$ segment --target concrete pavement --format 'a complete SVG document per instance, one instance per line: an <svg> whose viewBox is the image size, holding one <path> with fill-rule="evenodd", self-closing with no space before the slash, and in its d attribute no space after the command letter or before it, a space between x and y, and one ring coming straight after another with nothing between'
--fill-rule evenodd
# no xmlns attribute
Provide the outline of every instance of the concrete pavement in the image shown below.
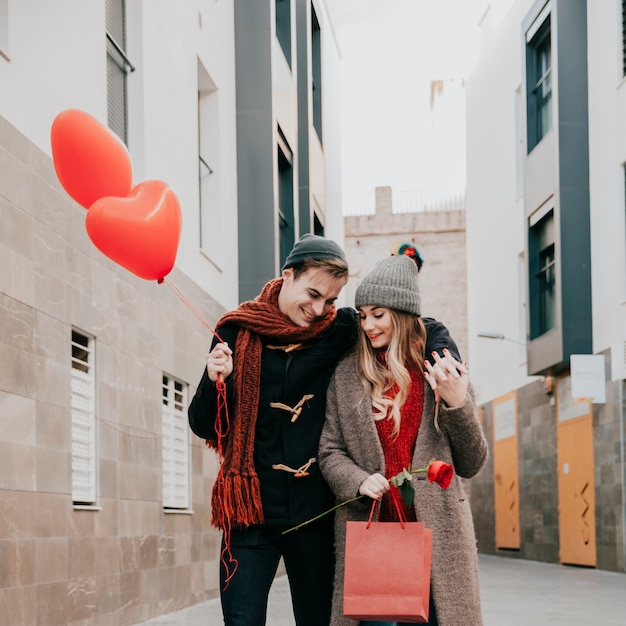
<svg viewBox="0 0 626 626"><path fill-rule="evenodd" d="M479 555L484 626L537 626L568 625L626 626L626 574L487 555ZM223 626L219 599L214 599L182 610L142 622L142 626ZM287 579L282 575L275 581L270 595L267 626L294 626Z"/></svg>

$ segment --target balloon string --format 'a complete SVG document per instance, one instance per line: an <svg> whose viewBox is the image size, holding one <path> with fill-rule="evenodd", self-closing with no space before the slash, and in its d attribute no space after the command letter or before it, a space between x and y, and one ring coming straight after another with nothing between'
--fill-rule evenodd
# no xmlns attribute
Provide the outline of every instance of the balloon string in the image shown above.
<svg viewBox="0 0 626 626"><path fill-rule="evenodd" d="M216 431L218 436L217 449L220 458L223 458L223 441L230 429L230 422L226 397L226 386L222 375L219 373L216 383L217 393L217 418ZM225 343L219 335L206 321L199 312L193 305L175 285L163 277L156 281L160 284L164 283L168 285L181 300L196 316L201 322L217 339L220 343ZM224 417L223 424L220 417L223 411Z"/></svg>
<svg viewBox="0 0 626 626"><path fill-rule="evenodd" d="M224 546L221 552L220 558L224 569L224 584L223 591L226 591L229 586L231 580L235 574L238 568L239 562L233 555L231 549L231 525L229 520L227 519L225 523L224 532Z"/></svg>
<svg viewBox="0 0 626 626"><path fill-rule="evenodd" d="M217 418L215 424L215 428L217 436L217 451L219 462L219 469L217 479L219 481L223 480L224 449L224 445L227 435L230 430L230 420L226 396L226 386L220 374L216 383L217 391ZM233 556L231 548L231 525L230 520L226 517L223 530L223 539L224 545L220 555L225 574L223 592L227 589L231 580L238 568L238 560ZM223 503L218 495L219 505L223 509Z"/></svg>
<svg viewBox="0 0 626 626"><path fill-rule="evenodd" d="M221 480L223 473L224 449L224 442L230 429L230 420L226 396L226 385L220 373L216 382L217 396L217 417L215 426L217 437L217 450L220 466L217 480ZM233 555L231 549L231 523L227 519L224 529L224 546L220 556L225 573L224 590L228 588L230 582L238 568L238 561ZM206 321L193 305L175 285L163 277L157 280L158 284L166 283L180 299L196 316L205 327L216 337L219 342L224 343L219 335Z"/></svg>
<svg viewBox="0 0 626 626"><path fill-rule="evenodd" d="M224 343L220 336L218 334L206 321L199 312L193 305L176 286L164 277L157 280L157 282L160 284L164 283L168 285L181 300L196 316L207 329L216 337L219 342Z"/></svg>
<svg viewBox="0 0 626 626"><path fill-rule="evenodd" d="M225 343L219 335L206 321L194 306L174 284L162 277L156 281L160 284L164 283L168 285L180 299L196 316L200 321L214 336L220 343ZM226 409L225 396L225 384L222 375L218 374L216 385L218 392L218 412L222 407ZM225 436L228 431L228 416L226 413L227 423L227 427L222 436ZM219 405L221 399L223 402L223 407Z"/></svg>

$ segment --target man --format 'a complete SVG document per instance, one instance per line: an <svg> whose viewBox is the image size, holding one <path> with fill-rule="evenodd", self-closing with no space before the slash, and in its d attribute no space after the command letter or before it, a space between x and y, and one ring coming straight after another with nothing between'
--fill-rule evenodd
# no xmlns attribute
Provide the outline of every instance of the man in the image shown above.
<svg viewBox="0 0 626 626"><path fill-rule="evenodd" d="M268 282L254 301L245 302L221 318L216 327L219 338L214 340L201 381L188 410L191 430L220 452L223 460L212 494L212 524L223 531L220 573L222 609L226 626L260 626L265 624L269 591L282 555L289 580L295 619L298 626L322 626L329 623L334 578L334 540L332 515L282 536L282 531L313 518L334 506L334 499L319 470L317 459L319 439L325 416L326 389L336 364L354 346L357 336L357 313L351 308L336 309L334 304L349 275L344 251L333 241L307 233L296 242L283 267L281 277ZM429 342L428 351L447 346L457 352L444 327L434 321L436 348Z"/></svg>

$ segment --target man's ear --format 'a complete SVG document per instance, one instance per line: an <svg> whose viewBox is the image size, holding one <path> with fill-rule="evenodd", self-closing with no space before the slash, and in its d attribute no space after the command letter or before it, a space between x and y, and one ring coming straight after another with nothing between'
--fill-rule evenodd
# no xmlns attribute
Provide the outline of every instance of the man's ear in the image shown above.
<svg viewBox="0 0 626 626"><path fill-rule="evenodd" d="M285 280L293 279L294 272L292 267L286 268L282 270L282 278Z"/></svg>

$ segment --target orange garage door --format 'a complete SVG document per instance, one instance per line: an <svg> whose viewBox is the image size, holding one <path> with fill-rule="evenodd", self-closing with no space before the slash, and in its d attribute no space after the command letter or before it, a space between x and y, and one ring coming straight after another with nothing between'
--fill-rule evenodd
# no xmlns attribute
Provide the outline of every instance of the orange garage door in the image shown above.
<svg viewBox="0 0 626 626"><path fill-rule="evenodd" d="M493 450L494 472L495 544L497 549L520 549L519 502L519 484L516 392L511 392L493 401L494 419L494 446Z"/></svg>

